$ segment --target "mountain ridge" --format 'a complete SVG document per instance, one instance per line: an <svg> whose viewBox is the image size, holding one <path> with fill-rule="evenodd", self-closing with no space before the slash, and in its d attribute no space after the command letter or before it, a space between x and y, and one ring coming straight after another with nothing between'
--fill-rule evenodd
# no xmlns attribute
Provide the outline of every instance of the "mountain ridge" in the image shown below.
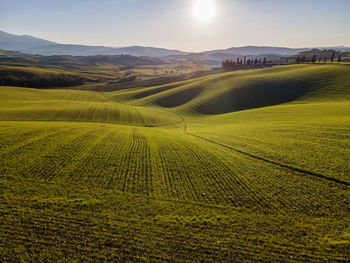
<svg viewBox="0 0 350 263"><path fill-rule="evenodd" d="M21 36L0 31L0 49L24 52L30 54L36 54L48 56L57 55L82 56L111 55L126 55L142 57L142 56L169 59L172 61L178 61L182 59L191 60L196 57L205 57L198 61L205 60L212 61L214 64L219 62L215 58L221 54L224 59L228 59L233 56L259 56L264 55L291 56L303 51L310 50L314 48L292 48L284 47L262 46L254 46L232 47L225 49L219 49L200 52L186 52L178 50L141 46L114 47L82 45L76 44L62 44L35 37L27 34ZM349 47L341 46L337 46L333 47L317 47L321 49L335 49L343 51L350 49Z"/></svg>
<svg viewBox="0 0 350 263"><path fill-rule="evenodd" d="M171 55L184 55L188 53L177 50L142 46L118 47L94 46L74 44L62 44L38 38L28 35L14 35L0 30L0 49L23 52L31 54L46 55L46 56L55 55L85 56L104 55L122 55L155 57L158 58Z"/></svg>

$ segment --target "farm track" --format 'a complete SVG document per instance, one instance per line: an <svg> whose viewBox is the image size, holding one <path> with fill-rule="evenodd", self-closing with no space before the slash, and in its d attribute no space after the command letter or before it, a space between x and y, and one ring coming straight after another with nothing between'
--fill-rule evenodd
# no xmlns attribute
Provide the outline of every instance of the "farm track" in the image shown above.
<svg viewBox="0 0 350 263"><path fill-rule="evenodd" d="M266 159L275 160L276 162L283 163L292 167L296 166L302 169L315 172L330 177L340 179L347 178L347 171L350 167L347 163L347 150L350 146L350 144L345 142L350 138L336 137L336 139L329 139L324 136L318 140L308 134L304 134L296 136L289 136L294 138L288 138L287 130L284 135L280 134L269 134L265 137L257 138L258 134L252 138L245 136L224 135L219 138L215 136L211 139L222 143L241 150L255 155L262 156ZM308 162L311 167L299 160L300 155L309 156ZM342 161L343 165L335 165L332 161L335 157ZM266 137L267 136L274 136L275 140L274 142L269 142ZM318 165L312 166L321 158L327 159ZM210 133L208 136L205 135L201 137L211 137ZM289 156L284 154L289 151ZM299 150L301 147L302 151Z"/></svg>
<svg viewBox="0 0 350 263"><path fill-rule="evenodd" d="M274 212L282 214L287 214L292 211L297 212L306 212L312 214L317 213L317 207L329 206L328 200L334 200L337 194L334 191L333 195L327 192L327 186L320 181L316 183L313 178L304 178L292 176L294 172L271 164L267 166L262 164L247 156L242 155L238 153L234 154L220 146L216 146L222 148L211 148L210 152L199 150L195 151L197 154L202 155L208 160L211 152L215 152L217 156L221 156L222 160L216 165L207 161L207 167L205 163L200 165L207 169L200 172L210 178L215 178L220 185L224 186L223 191L226 200L231 197L232 202L225 205L244 206L249 207L252 203L256 207L264 208L270 212ZM228 189L224 182L227 180L231 184L237 180L232 177L235 173L240 183L234 187ZM225 172L221 172L223 166L228 168ZM217 185L212 182L207 185ZM210 174L214 173L219 173L215 176ZM209 150L211 144L208 142ZM326 201L326 203L321 202Z"/></svg>
<svg viewBox="0 0 350 263"><path fill-rule="evenodd" d="M336 178L330 177L310 171L309 171L295 167L294 167L281 163L261 157L232 147L216 141L197 135L186 131L186 134L200 139L208 142L213 143L234 151L252 158L272 164L280 167L284 168L303 174L315 177L339 184L346 186L350 186L350 183Z"/></svg>
<svg viewBox="0 0 350 263"><path fill-rule="evenodd" d="M270 175L268 170L261 174L262 166L242 165L245 161L235 156L226 154L214 155L212 150L204 145L194 144L179 138L169 140L163 135L156 133L150 135L145 131L139 128L123 128L122 130L109 126L99 128L79 129L75 131L69 128L40 141L35 140L28 145L24 145L2 160L9 168L13 157L26 159L26 151L46 147L45 151L33 158L30 163L24 163L16 172L27 178L35 178L49 182L68 182L78 185L82 183L90 188L94 187L121 190L127 192L149 195L162 199L169 198L190 202L202 202L207 204L224 205L251 208L284 214L291 209L301 210L305 207L314 212L315 202L312 206L309 198L298 198L293 202L282 193L271 195L271 189L274 193L277 189L273 189L276 182L291 190L297 182L282 180L278 177ZM303 191L311 200L315 200L314 186ZM267 186L261 189L261 185ZM249 179L254 176L254 180Z"/></svg>
<svg viewBox="0 0 350 263"><path fill-rule="evenodd" d="M36 178L51 183L66 181L73 185L83 184L95 191L105 187L143 195L153 196L159 200L170 198L180 201L198 202L204 205L215 205L229 207L244 207L274 214L285 214L292 204L284 207L277 205L281 200L257 189L255 185L244 180L229 166L205 147L190 143L185 140L169 139L158 133L150 134L141 128L128 128L124 131L116 128L92 128L73 131L69 129L42 141L33 148L31 144L22 146L12 153L15 154L40 148L41 144L49 146L46 152L42 153L19 171L25 177ZM25 215L16 207L9 209L0 204L0 211L6 211L0 215L4 219L0 225L0 231L4 243L0 243L0 247L8 246L15 247L31 244L31 253L38 254L44 249L64 250L69 257L73 253L89 258L100 253L101 249L106 253L117 251L128 261L134 261L138 259L130 254L139 255L155 262L169 261L176 262L189 262L205 254L206 261L225 260L229 259L255 261L258 253L261 261L286 260L287 256L289 262L298 262L321 261L324 257L335 262L345 261L342 255L331 255L323 251L311 251L304 247L296 244L287 245L266 241L255 242L253 236L258 234L244 229L232 229L226 226L215 226L216 233L210 233L211 240L202 233L206 229L191 229L191 234L186 233L180 234L178 229L171 225L167 225L154 227L151 219L139 223L127 221L124 217L109 219L115 226L107 226L102 216L77 220L74 215L49 216L42 213L38 205L32 214ZM217 241L222 239L230 232L232 238L219 244L211 241L217 234ZM52 162L50 156L56 156L59 152L59 159ZM103 261L106 255L94 257ZM152 160L152 154L159 156ZM3 260L10 261L8 256ZM184 259L183 254L189 255ZM270 226L266 226L267 233Z"/></svg>
<svg viewBox="0 0 350 263"><path fill-rule="evenodd" d="M348 171L350 128L348 121L349 76L343 67L294 65L254 71L230 72L166 86L146 88L110 93L37 90L3 86L0 91L0 148L0 262L55 262L59 261L98 262L349 262L349 191ZM253 108L264 103L264 98L255 97L255 85L266 91L283 83L288 88L295 88L294 83L315 88L314 92L291 103L277 106ZM220 114L230 108L236 87L242 92L242 105L255 109ZM205 110L219 115L205 116ZM323 89L315 90L319 84Z"/></svg>

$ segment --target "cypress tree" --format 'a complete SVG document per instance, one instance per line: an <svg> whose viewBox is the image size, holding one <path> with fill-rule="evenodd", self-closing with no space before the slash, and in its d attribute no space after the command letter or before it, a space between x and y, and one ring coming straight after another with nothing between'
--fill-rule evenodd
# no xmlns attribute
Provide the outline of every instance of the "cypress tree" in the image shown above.
<svg viewBox="0 0 350 263"><path fill-rule="evenodd" d="M317 60L316 54L314 54L311 60L312 63L315 63Z"/></svg>

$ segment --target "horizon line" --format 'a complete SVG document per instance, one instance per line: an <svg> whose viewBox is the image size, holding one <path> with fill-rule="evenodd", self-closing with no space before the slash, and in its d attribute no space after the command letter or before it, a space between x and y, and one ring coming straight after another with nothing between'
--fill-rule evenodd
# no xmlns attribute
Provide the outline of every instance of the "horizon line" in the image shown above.
<svg viewBox="0 0 350 263"><path fill-rule="evenodd" d="M139 47L151 48L162 49L166 49L172 51L179 51L185 53L202 53L212 51L219 51L234 48L256 47L259 48L267 47L272 48L277 48L300 49L311 49L324 48L322 49L329 48L350 48L350 44L348 45L341 45L337 44L324 46L302 46L298 47L271 45L262 44L256 45L250 45L250 44L239 46L232 46L212 49L200 51L186 51L181 49L155 46L151 45L134 44L130 45L114 46L112 45L94 44L93 45L89 44L76 43L68 42L69 43L62 42L58 42L26 33L24 34L9 33L8 31L0 30L0 32L21 37L26 36L32 37L38 39L47 41L52 42L58 45L76 45L94 47L118 48Z"/></svg>

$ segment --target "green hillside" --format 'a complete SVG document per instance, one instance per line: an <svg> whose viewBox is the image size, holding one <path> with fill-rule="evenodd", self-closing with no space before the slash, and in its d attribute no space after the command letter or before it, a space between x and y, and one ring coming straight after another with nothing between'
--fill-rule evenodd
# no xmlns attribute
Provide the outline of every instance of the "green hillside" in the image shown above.
<svg viewBox="0 0 350 263"><path fill-rule="evenodd" d="M4 86L0 87L0 237L0 261L11 262L26 261L44 262L48 261L184 262L348 262L350 246L350 177L350 67L346 65L292 65L261 69L222 73L153 87L137 87L120 91L102 92L75 90L47 90Z"/></svg>
<svg viewBox="0 0 350 263"><path fill-rule="evenodd" d="M259 70L249 70L232 72L203 77L195 80L184 82L179 85L172 84L167 86L151 88L129 92L130 103L134 105L144 105L153 104L168 108L175 108L176 111L185 113L218 114L280 104L293 101L307 95L313 96L317 95L327 100L333 99L337 100L336 96L339 95L341 100L344 95L349 96L346 88L350 80L349 72L349 66L345 65L291 65ZM332 89L336 82L336 90ZM170 87L168 90L164 87Z"/></svg>
<svg viewBox="0 0 350 263"><path fill-rule="evenodd" d="M8 120L53 121L51 120L66 121L101 122L134 125L150 126L169 125L178 123L182 121L180 117L173 113L165 112L157 107L133 107L114 102L109 101L103 93L84 91L54 90L41 90L13 87L1 87L0 92L0 120Z"/></svg>

